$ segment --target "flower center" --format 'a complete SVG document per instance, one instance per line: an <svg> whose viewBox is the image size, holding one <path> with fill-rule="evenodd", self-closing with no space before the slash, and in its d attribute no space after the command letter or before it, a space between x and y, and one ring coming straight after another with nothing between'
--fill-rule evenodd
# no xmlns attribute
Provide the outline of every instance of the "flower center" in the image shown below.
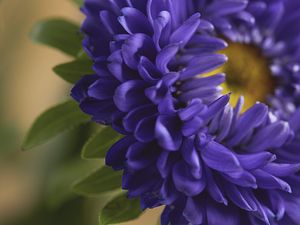
<svg viewBox="0 0 300 225"><path fill-rule="evenodd" d="M228 62L218 69L218 72L222 72L226 74L226 82L222 85L224 93L232 92L230 103L234 106L237 101L240 95L244 96L245 100L243 111L247 110L249 108L258 101L261 102L266 102L268 96L274 92L275 84L275 80L272 76L269 67L268 60L261 53L259 49L252 45L243 44L239 43L230 43L228 47L220 52L224 54L228 57Z"/></svg>

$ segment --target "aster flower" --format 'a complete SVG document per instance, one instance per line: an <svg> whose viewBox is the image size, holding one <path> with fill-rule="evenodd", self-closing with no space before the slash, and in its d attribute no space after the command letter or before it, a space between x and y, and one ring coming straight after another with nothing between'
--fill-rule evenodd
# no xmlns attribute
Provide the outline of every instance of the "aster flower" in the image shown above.
<svg viewBox="0 0 300 225"><path fill-rule="evenodd" d="M161 220L162 225L236 224L300 224L293 206L300 208L299 193L295 190L299 185L298 169L300 160L296 152L299 140L297 121L299 117L297 94L297 70L299 51L297 33L285 30L288 23L293 23L298 17L297 4L290 1L257 1L235 0L214 1L110 0L86 0L83 10L86 16L82 29L86 35L82 45L93 60L95 74L83 77L72 90L72 95L79 103L82 110L91 116L94 121L109 125L126 136L107 151L106 164L117 170L124 170L122 187L128 191L128 197L140 197L142 208L151 208L166 204ZM232 91L231 99L239 100L234 107L229 104L230 94L223 95L221 84L226 91ZM235 53L245 58L249 65L230 59ZM247 65L262 68L247 74ZM268 102L270 107L262 103L253 104L252 99ZM263 61L255 59L257 51L251 48L258 49ZM243 108L243 98L238 95L244 93L247 107ZM258 85L265 81L267 85Z"/></svg>

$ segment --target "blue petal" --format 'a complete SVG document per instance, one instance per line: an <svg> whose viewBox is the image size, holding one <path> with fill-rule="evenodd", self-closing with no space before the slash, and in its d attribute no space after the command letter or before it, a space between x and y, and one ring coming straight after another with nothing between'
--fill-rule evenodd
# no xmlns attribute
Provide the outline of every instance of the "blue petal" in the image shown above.
<svg viewBox="0 0 300 225"><path fill-rule="evenodd" d="M227 61L228 59L225 55L219 54L206 54L208 55L203 55L198 57L194 57L193 59L186 68L182 71L181 75L181 79L183 80L189 78L202 74L210 72L219 67Z"/></svg>
<svg viewBox="0 0 300 225"><path fill-rule="evenodd" d="M275 160L276 158L276 156L275 155L268 152L259 152L261 153L249 154L237 154L237 157L239 161L243 168L247 170L251 170L261 168L263 167L270 162Z"/></svg>
<svg viewBox="0 0 300 225"><path fill-rule="evenodd" d="M124 118L123 123L127 131L132 132L135 130L139 122L143 119L156 114L156 108L151 104L147 105L143 105L134 109L127 114Z"/></svg>
<svg viewBox="0 0 300 225"><path fill-rule="evenodd" d="M201 149L201 155L203 159L207 166L218 171L226 173L232 173L241 172L242 170L241 166L237 158L234 153L223 145L213 141L211 141L203 148L205 149Z"/></svg>
<svg viewBox="0 0 300 225"><path fill-rule="evenodd" d="M126 156L129 146L135 142L134 138L130 136L127 136L122 139L114 144L108 151L107 154L105 161L106 165L110 166L116 170L120 170L124 168L126 160Z"/></svg>
<svg viewBox="0 0 300 225"><path fill-rule="evenodd" d="M143 33L151 35L153 31L151 26L147 18L143 13L136 9L134 8L126 7L121 10L123 15L124 16L119 17L119 21L120 23L127 32L131 34L138 33Z"/></svg>
<svg viewBox="0 0 300 225"><path fill-rule="evenodd" d="M217 184L210 169L206 167L205 166L205 171L207 182L207 189L210 195L216 202L223 203L224 205L228 205L228 203L227 199L226 199L224 194L220 188Z"/></svg>
<svg viewBox="0 0 300 225"><path fill-rule="evenodd" d="M119 86L116 90L113 98L116 105L120 110L124 112L128 112L140 105L149 103L147 99L144 94L144 90L146 86L145 82L144 82L140 80L132 80L124 83Z"/></svg>
<svg viewBox="0 0 300 225"><path fill-rule="evenodd" d="M144 118L140 121L137 125L134 133L136 138L140 141L146 143L151 141L154 140L155 136L155 125L157 118L157 116L155 115Z"/></svg>
<svg viewBox="0 0 300 225"><path fill-rule="evenodd" d="M175 44L171 44L162 49L158 54L156 58L156 65L158 69L161 73L167 73L169 72L168 65L173 58L174 58L177 53L179 49L179 44L177 43L173 43Z"/></svg>
<svg viewBox="0 0 300 225"><path fill-rule="evenodd" d="M196 13L187 20L178 28L174 31L170 38L170 43L181 43L181 46L184 47L188 41L189 41L196 31L198 27L200 24L200 13Z"/></svg>
<svg viewBox="0 0 300 225"><path fill-rule="evenodd" d="M269 189L276 189L285 191L289 193L293 192L292 191L290 185L286 182L281 179L274 176L262 170L257 170L253 172L257 180L257 183L260 188Z"/></svg>
<svg viewBox="0 0 300 225"><path fill-rule="evenodd" d="M233 202L238 206L243 209L249 211L255 211L257 210L257 206L255 201L255 197L251 190L243 189L245 188L240 188L234 185L227 183L227 187L226 185L225 188L227 195L230 199Z"/></svg>
<svg viewBox="0 0 300 225"><path fill-rule="evenodd" d="M194 224L201 224L204 222L205 218L205 214L204 207L203 203L198 201L198 199L194 199L190 197L187 200L187 202L185 208L183 212L184 217L191 223Z"/></svg>
<svg viewBox="0 0 300 225"><path fill-rule="evenodd" d="M237 144L250 132L255 128L262 124L266 119L268 112L268 108L265 104L257 103L243 114L238 121L237 127L232 137L230 137L226 143L229 146L233 146Z"/></svg>
<svg viewBox="0 0 300 225"><path fill-rule="evenodd" d="M188 196L195 196L199 194L203 191L206 186L206 184L205 179L196 179L191 175L189 171L189 167L183 162L178 162L174 165L173 170L173 180L177 190L183 193Z"/></svg>
<svg viewBox="0 0 300 225"><path fill-rule="evenodd" d="M191 167L191 172L194 177L198 179L200 179L202 176L203 171L200 157L195 147L195 142L194 138L187 138L189 139L185 139L182 145L181 151L182 153L183 158L187 164L189 164Z"/></svg>
<svg viewBox="0 0 300 225"><path fill-rule="evenodd" d="M210 225L219 225L223 224L230 225L241 225L240 222L240 218L239 214L235 208L234 208L223 206L220 204L216 203L212 201L209 201L207 204L206 210L207 216L207 223Z"/></svg>
<svg viewBox="0 0 300 225"><path fill-rule="evenodd" d="M100 100L111 99L113 96L116 88L119 83L117 80L113 79L109 78L111 79L100 78L88 88L88 94L89 96Z"/></svg>
<svg viewBox="0 0 300 225"><path fill-rule="evenodd" d="M183 109L181 109L178 113L179 116L181 120L185 121L189 121L190 120L194 117L200 114L200 113L204 113L207 109L207 106L202 103L201 99L193 99L189 104L188 106Z"/></svg>
<svg viewBox="0 0 300 225"><path fill-rule="evenodd" d="M87 91L90 85L91 85L100 78L96 75L87 75L83 77L75 84L71 91L71 95L75 100L79 102L83 99L87 97L88 97Z"/></svg>
<svg viewBox="0 0 300 225"><path fill-rule="evenodd" d="M160 152L156 145L149 144L145 144L137 142L137 143L132 144L128 149L128 150L126 154L127 161L127 165L132 169L138 170L143 169L149 166L155 162Z"/></svg>
<svg viewBox="0 0 300 225"><path fill-rule="evenodd" d="M296 173L300 170L300 163L292 164L274 163L269 163L262 169L265 171L277 177L286 177L292 175Z"/></svg>
<svg viewBox="0 0 300 225"><path fill-rule="evenodd" d="M225 15L236 13L241 11L247 7L248 1L246 0L226 0L222 1L215 1L207 7L207 13L211 15L212 17L223 16L227 16Z"/></svg>
<svg viewBox="0 0 300 225"><path fill-rule="evenodd" d="M182 136L180 130L180 121L178 121L177 117L166 116L160 115L162 116L159 116L156 122L155 131L155 135L158 141L158 144L162 147L166 149L171 151L175 151L178 150L181 145L182 141Z"/></svg>
<svg viewBox="0 0 300 225"><path fill-rule="evenodd" d="M259 152L257 151L262 151L268 149L281 147L288 139L290 137L291 133L288 123L280 121L269 125L257 131L253 136L250 141L250 144L246 146L247 150L254 151Z"/></svg>

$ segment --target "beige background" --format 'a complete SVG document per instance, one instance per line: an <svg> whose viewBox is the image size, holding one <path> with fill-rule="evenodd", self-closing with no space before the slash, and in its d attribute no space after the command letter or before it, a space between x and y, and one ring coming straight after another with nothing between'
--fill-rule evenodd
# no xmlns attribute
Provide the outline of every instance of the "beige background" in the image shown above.
<svg viewBox="0 0 300 225"><path fill-rule="evenodd" d="M52 49L40 45L34 44L29 40L28 35L31 28L36 21L43 18L54 17L64 17L79 22L82 20L82 16L77 8L68 0L0 0L0 48L1 52L0 69L0 92L2 96L0 109L0 113L7 123L13 124L19 128L22 137L33 121L40 113L53 104L63 101L67 95L64 90L68 87L65 82L58 78L51 70L53 66L59 63L67 61L68 57ZM32 172L40 153L34 152L24 153L18 148L15 153L20 161L19 165L5 161L0 161L0 225L8 218L21 214L26 214L35 203L36 193L35 186L36 174ZM144 215L138 221L128 223L128 225L153 225L157 223L158 213L159 210L153 210ZM16 140L18 147L21 140Z"/></svg>

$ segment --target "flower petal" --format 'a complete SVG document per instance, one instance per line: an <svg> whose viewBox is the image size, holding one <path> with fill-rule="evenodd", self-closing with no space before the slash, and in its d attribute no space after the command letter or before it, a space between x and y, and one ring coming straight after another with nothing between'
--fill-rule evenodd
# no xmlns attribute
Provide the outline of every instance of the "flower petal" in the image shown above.
<svg viewBox="0 0 300 225"><path fill-rule="evenodd" d="M160 150L157 146L147 143L149 144L145 144L138 142L136 142L129 147L127 152L126 155L127 161L127 165L132 169L138 170L143 169L149 166L156 161L158 156L160 152Z"/></svg>
<svg viewBox="0 0 300 225"><path fill-rule="evenodd" d="M178 162L174 165L173 170L173 180L177 190L183 193L188 196L195 196L201 193L204 189L206 185L205 179L196 179L190 174L188 166L183 162Z"/></svg>
<svg viewBox="0 0 300 225"><path fill-rule="evenodd" d="M110 99L113 97L115 89L118 87L116 86L120 83L115 79L107 78L100 78L88 88L88 95L91 97L101 100Z"/></svg>
<svg viewBox="0 0 300 225"><path fill-rule="evenodd" d="M210 225L219 225L223 224L230 225L240 225L240 218L239 214L236 210L235 208L226 207L212 201L209 201L207 204L206 210L207 218L207 223Z"/></svg>
<svg viewBox="0 0 300 225"><path fill-rule="evenodd" d="M212 71L220 66L225 63L228 59L225 55L219 54L207 54L198 57L194 57L193 59L183 71L182 71L181 75L181 79L183 80L202 74Z"/></svg>
<svg viewBox="0 0 300 225"><path fill-rule="evenodd" d="M138 124L141 120L145 118L156 114L157 112L155 107L151 104L147 105L143 105L134 109L127 114L124 118L123 123L127 131L132 132L135 130Z"/></svg>
<svg viewBox="0 0 300 225"><path fill-rule="evenodd" d="M202 170L201 160L199 155L195 147L195 142L194 138L189 138L184 140L182 145L181 150L182 156L186 163L190 165L192 168L191 167L191 172L195 178L200 179L202 176L203 171Z"/></svg>
<svg viewBox="0 0 300 225"><path fill-rule="evenodd" d="M205 215L203 202L201 205L201 202L197 201L199 199L194 200L193 198L189 197L187 200L187 202L185 208L183 212L184 217L191 223L194 224L202 224L205 219Z"/></svg>
<svg viewBox="0 0 300 225"><path fill-rule="evenodd" d="M160 115L162 116L159 116L156 122L155 129L155 135L158 141L158 144L162 147L166 149L171 151L175 151L178 150L181 145L182 141L182 136L180 130L180 122L177 117L166 116Z"/></svg>
<svg viewBox="0 0 300 225"><path fill-rule="evenodd" d="M226 199L224 194L214 179L212 172L209 168L205 167L205 173L207 181L207 189L211 197L216 201L220 203L223 203L224 205L228 205L228 203L227 199Z"/></svg>
<svg viewBox="0 0 300 225"><path fill-rule="evenodd" d="M234 153L233 153L227 148L225 146L214 141L210 141L202 150L201 148L201 154L202 158L208 167L209 167L218 171L226 173L231 173L239 172L243 171L238 160Z"/></svg>
<svg viewBox="0 0 300 225"><path fill-rule="evenodd" d="M149 22L147 18L143 13L138 10L134 8L128 7L126 7L121 10L123 15L119 17L119 21L120 23L126 31L130 34L139 33L143 33L151 35L153 31L152 32L152 27Z"/></svg>
<svg viewBox="0 0 300 225"><path fill-rule="evenodd" d="M121 84L116 90L113 98L116 105L120 110L124 112L128 112L135 108L136 107L140 106L140 105L149 103L145 95L144 94L144 90L146 86L145 82L144 82L140 80L132 80Z"/></svg>
<svg viewBox="0 0 300 225"><path fill-rule="evenodd" d="M87 92L88 89L90 85L92 85L99 77L96 75L87 75L83 77L75 84L71 91L71 95L75 100L79 102L83 99L87 97L88 97Z"/></svg>
<svg viewBox="0 0 300 225"><path fill-rule="evenodd" d="M269 163L262 169L265 171L277 177L286 177L292 175L296 173L300 170L300 163L295 164L291 164L275 163Z"/></svg>
<svg viewBox="0 0 300 225"><path fill-rule="evenodd" d="M229 146L233 146L237 144L250 132L255 128L262 124L266 119L268 112L268 108L265 104L257 103L243 114L238 121L238 123L235 130L233 135L225 143Z"/></svg>
<svg viewBox="0 0 300 225"><path fill-rule="evenodd" d="M156 65L158 69L161 73L166 73L170 72L168 68L168 65L170 62L175 56L179 50L179 44L177 43L173 43L175 44L171 44L163 48L158 54L156 58Z"/></svg>
<svg viewBox="0 0 300 225"><path fill-rule="evenodd" d="M114 169L116 170L120 170L124 168L126 160L126 156L129 146L135 142L134 138L130 136L126 136L117 142L108 150L107 155L105 161L106 165L110 166Z"/></svg>
<svg viewBox="0 0 300 225"><path fill-rule="evenodd" d="M281 179L274 176L262 170L257 170L253 172L257 180L257 183L260 188L269 189L277 189L285 191L289 193L293 192L292 191L290 185L286 182Z"/></svg>
<svg viewBox="0 0 300 225"><path fill-rule="evenodd" d="M200 24L200 13L197 13L193 15L188 19L179 27L174 31L170 38L170 43L181 43L181 47L184 47L188 41L189 41L196 31L198 27Z"/></svg>
<svg viewBox="0 0 300 225"><path fill-rule="evenodd" d="M266 150L266 149L277 148L281 147L288 139L291 135L291 131L288 123L280 121L281 122L276 122L264 127L256 132L253 136L250 141L250 144L246 146L246 149L251 151L255 151L256 152Z"/></svg>
<svg viewBox="0 0 300 225"><path fill-rule="evenodd" d="M157 119L157 115L152 115L154 116L150 116L143 119L138 123L134 133L136 138L141 142L146 143L154 140L155 136L155 124Z"/></svg>
<svg viewBox="0 0 300 225"><path fill-rule="evenodd" d="M237 154L237 157L240 163L244 169L249 170L257 169L263 167L270 162L275 160L276 158L276 156L275 155L268 152L259 152L261 153L249 154Z"/></svg>

